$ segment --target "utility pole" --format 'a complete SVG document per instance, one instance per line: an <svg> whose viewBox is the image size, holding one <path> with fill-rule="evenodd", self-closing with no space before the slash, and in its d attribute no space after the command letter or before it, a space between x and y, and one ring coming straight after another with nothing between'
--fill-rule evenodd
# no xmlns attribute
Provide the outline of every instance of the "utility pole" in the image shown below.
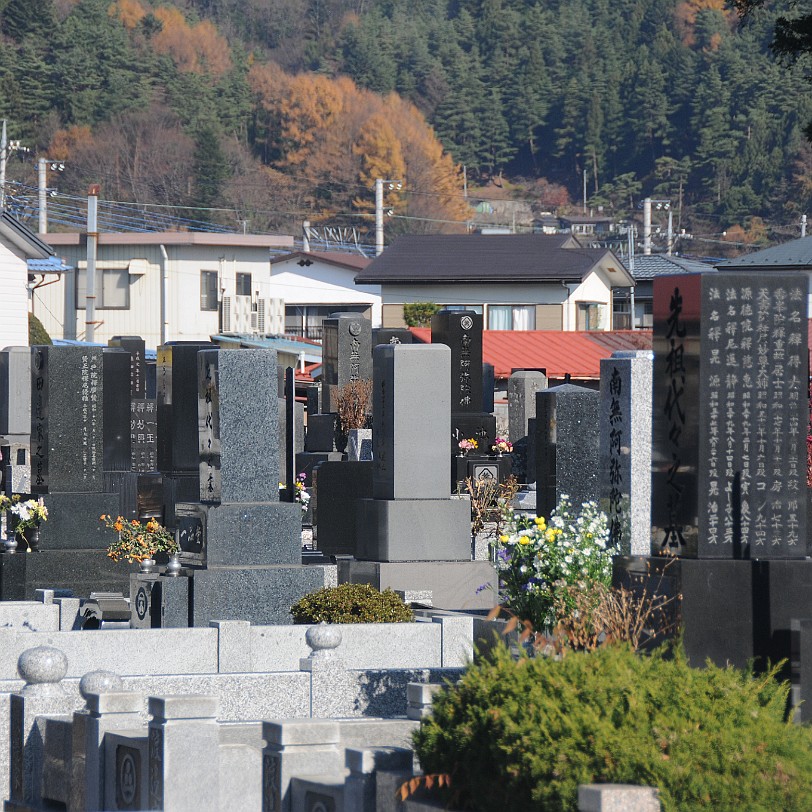
<svg viewBox="0 0 812 812"><path fill-rule="evenodd" d="M652 201L650 197L644 198L643 207L643 255L651 255L651 207Z"/></svg>
<svg viewBox="0 0 812 812"><path fill-rule="evenodd" d="M806 238L807 215L802 213L801 218L801 238Z"/></svg>
<svg viewBox="0 0 812 812"><path fill-rule="evenodd" d="M38 158L38 195L39 223L38 227L39 233L43 234L47 233L48 228L47 215L47 198L48 194L47 183L47 171L49 168L53 171L64 171L65 165L63 161L53 161L47 158Z"/></svg>
<svg viewBox="0 0 812 812"><path fill-rule="evenodd" d="M6 123L5 119L2 120L2 132L0 135L0 212L5 209L5 193L6 171L6 165L8 150Z"/></svg>
<svg viewBox="0 0 812 812"><path fill-rule="evenodd" d="M668 213L668 217L667 240L668 240L667 253L669 256L672 255L673 237L673 212L669 206Z"/></svg>
<svg viewBox="0 0 812 812"><path fill-rule="evenodd" d="M583 173L583 214L586 215L587 211L587 171L585 167Z"/></svg>
<svg viewBox="0 0 812 812"><path fill-rule="evenodd" d="M375 235L376 257L383 253L384 245L383 212L383 200L384 184L388 184L390 190L398 190L402 188L402 182L398 180L388 180L377 178L375 181Z"/></svg>

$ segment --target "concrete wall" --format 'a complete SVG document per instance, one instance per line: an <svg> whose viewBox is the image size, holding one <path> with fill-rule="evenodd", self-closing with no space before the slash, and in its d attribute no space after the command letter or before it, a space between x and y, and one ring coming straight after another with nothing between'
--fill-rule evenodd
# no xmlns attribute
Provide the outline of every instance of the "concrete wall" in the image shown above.
<svg viewBox="0 0 812 812"><path fill-rule="evenodd" d="M11 346L28 346L28 300L26 287L27 279L27 266L25 257L19 249L0 243L0 303L2 303L2 314L0 318L0 349Z"/></svg>

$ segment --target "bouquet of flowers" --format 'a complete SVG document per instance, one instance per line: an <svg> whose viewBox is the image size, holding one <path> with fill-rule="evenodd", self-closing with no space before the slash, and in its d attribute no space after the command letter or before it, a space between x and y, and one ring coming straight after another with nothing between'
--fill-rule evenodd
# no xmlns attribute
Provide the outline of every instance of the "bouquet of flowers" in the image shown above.
<svg viewBox="0 0 812 812"><path fill-rule="evenodd" d="M307 476L303 471L302 473L298 474L295 483L294 502L299 503L303 512L306 512L312 495L306 489L305 483Z"/></svg>
<svg viewBox="0 0 812 812"><path fill-rule="evenodd" d="M491 448L493 452L500 453L510 453L513 449L513 445L508 439L497 436Z"/></svg>
<svg viewBox="0 0 812 812"><path fill-rule="evenodd" d="M48 516L48 510L42 501L31 499L23 501L19 496L17 498L11 497L10 513L16 517L15 533L22 538L26 530L30 528L35 528L39 526L41 522L46 521Z"/></svg>
<svg viewBox="0 0 812 812"><path fill-rule="evenodd" d="M478 447L478 443L476 439L472 438L467 438L459 441L458 446L460 450L464 452L467 451L476 450Z"/></svg>
<svg viewBox="0 0 812 812"><path fill-rule="evenodd" d="M585 503L578 514L574 513L568 497L563 496L547 522L543 517L508 515L502 533L494 544L495 563L499 576L500 598L504 606L522 620L529 620L536 631L552 628L558 620L556 606L560 615L574 610L574 594L571 587L576 586L583 591L598 582L609 587L611 579L611 553L608 549L609 525L607 517L593 501Z"/></svg>
<svg viewBox="0 0 812 812"><path fill-rule="evenodd" d="M154 519L149 519L143 524L137 520L126 521L119 515L115 519L110 515L101 514L100 521L105 522L105 526L118 534L117 540L110 544L107 554L113 561L117 562L123 559L130 563L142 561L153 558L155 553L164 552L170 555L178 552L178 546L173 534Z"/></svg>

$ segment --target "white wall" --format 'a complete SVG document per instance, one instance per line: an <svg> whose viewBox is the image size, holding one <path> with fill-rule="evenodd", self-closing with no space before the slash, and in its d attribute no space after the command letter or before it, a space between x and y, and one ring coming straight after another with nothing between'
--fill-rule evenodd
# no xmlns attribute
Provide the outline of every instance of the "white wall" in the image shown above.
<svg viewBox="0 0 812 812"><path fill-rule="evenodd" d="M28 346L28 300L26 287L27 279L27 266L25 256L17 249L0 243L0 349L9 346Z"/></svg>
<svg viewBox="0 0 812 812"><path fill-rule="evenodd" d="M377 285L355 285L354 278L358 271L350 268L343 268L316 260L309 266L298 266L298 259L292 259L273 264L271 280L272 296L284 299L286 306L295 305L364 304L371 306L371 321L373 327L379 327L381 323L381 287Z"/></svg>
<svg viewBox="0 0 812 812"><path fill-rule="evenodd" d="M384 304L401 304L410 302L427 301L443 304L510 304L514 305L547 304L561 304L565 295L565 290L558 282L534 284L490 284L468 285L459 284L437 285L386 285L382 294Z"/></svg>
<svg viewBox="0 0 812 812"><path fill-rule="evenodd" d="M252 274L252 291L267 299L271 296L269 251L267 247L246 247L187 245L166 245L166 261L157 245L100 245L96 264L100 268L129 268L129 310L100 309L96 311L95 341L105 344L114 335L141 335L149 348L158 347L162 338L161 298L162 270L164 266L167 280L165 340L207 340L219 330L218 311L201 311L201 271L217 271L219 276L219 286L227 296L234 296L237 272ZM85 311L75 307L75 280L73 274L66 274L58 283L42 288L35 292L34 309L53 338L85 338ZM58 250L68 264L83 270L86 266L86 253L79 246L60 246Z"/></svg>

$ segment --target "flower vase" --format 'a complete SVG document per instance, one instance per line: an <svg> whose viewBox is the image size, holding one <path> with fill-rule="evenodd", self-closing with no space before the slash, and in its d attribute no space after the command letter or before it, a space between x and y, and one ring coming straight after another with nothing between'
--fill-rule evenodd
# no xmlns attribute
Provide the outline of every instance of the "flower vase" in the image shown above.
<svg viewBox="0 0 812 812"><path fill-rule="evenodd" d="M178 577L182 569L182 565L180 561L179 553L175 553L170 556L165 572L165 575L169 577Z"/></svg>
<svg viewBox="0 0 812 812"><path fill-rule="evenodd" d="M27 552L39 552L40 534L40 527L38 526L29 527L25 528L21 535L27 546Z"/></svg>
<svg viewBox="0 0 812 812"><path fill-rule="evenodd" d="M151 573L154 571L156 564L155 560L152 557L147 559L143 559L140 563L140 573Z"/></svg>
<svg viewBox="0 0 812 812"><path fill-rule="evenodd" d="M496 456L497 458L501 458L503 456L503 452L501 451L496 451Z"/></svg>
<svg viewBox="0 0 812 812"><path fill-rule="evenodd" d="M12 554L16 553L18 545L16 534L12 531L8 529L6 537L3 541L3 549L8 554Z"/></svg>

